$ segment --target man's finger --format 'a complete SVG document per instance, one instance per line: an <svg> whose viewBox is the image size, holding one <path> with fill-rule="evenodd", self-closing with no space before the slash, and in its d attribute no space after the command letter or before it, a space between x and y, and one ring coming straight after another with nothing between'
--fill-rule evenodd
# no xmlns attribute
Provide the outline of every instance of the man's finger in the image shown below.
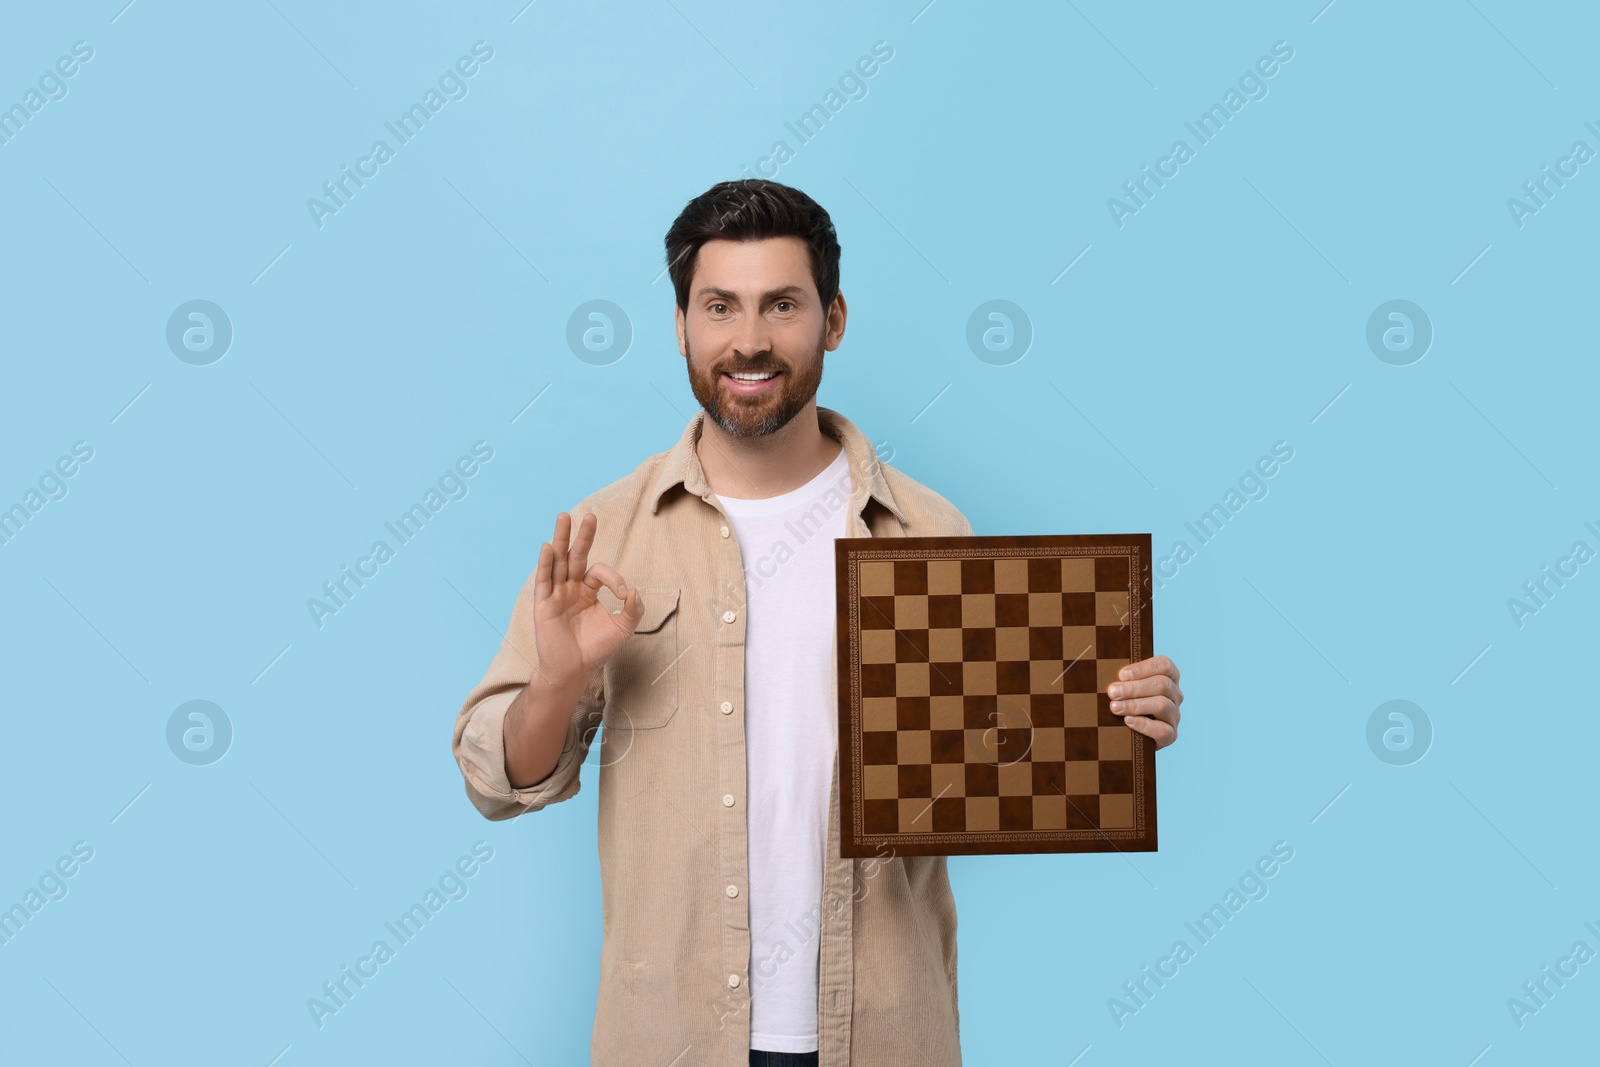
<svg viewBox="0 0 1600 1067"><path fill-rule="evenodd" d="M1178 724L1181 714L1175 703L1164 697L1147 697L1131 700L1114 700L1110 702L1110 709L1113 714L1126 717L1124 721L1139 717L1157 718L1174 726Z"/></svg>
<svg viewBox="0 0 1600 1067"><path fill-rule="evenodd" d="M1129 727L1154 740L1158 749L1170 744L1177 738L1177 728L1159 720L1135 716L1125 719Z"/></svg>
<svg viewBox="0 0 1600 1067"><path fill-rule="evenodd" d="M1130 682L1124 681L1111 682L1107 689L1108 694L1113 700L1154 696L1166 697L1176 703L1181 695L1176 682L1167 675L1160 674Z"/></svg>
<svg viewBox="0 0 1600 1067"><path fill-rule="evenodd" d="M570 516L565 512L561 512L557 517L551 544L554 552L553 571L553 581L557 586L568 581L568 549L571 538L570 528L571 524Z"/></svg>
<svg viewBox="0 0 1600 1067"><path fill-rule="evenodd" d="M1164 674L1169 676L1176 682L1179 678L1178 669L1169 658L1162 654L1154 657L1130 664L1122 669L1118 676L1119 680L1128 681Z"/></svg>
<svg viewBox="0 0 1600 1067"><path fill-rule="evenodd" d="M592 512L585 515L578 523L568 557L568 569L570 577L577 578L585 576L588 566L588 554L593 544L597 523L596 516Z"/></svg>
<svg viewBox="0 0 1600 1067"><path fill-rule="evenodd" d="M540 550L535 571L535 603L541 602L551 595L553 584L553 552L550 543L541 543Z"/></svg>
<svg viewBox="0 0 1600 1067"><path fill-rule="evenodd" d="M635 587L627 586L619 573L606 563L594 563L589 567L583 583L596 592L603 586L623 602L622 610L612 617L631 634L643 615L644 607L642 596Z"/></svg>

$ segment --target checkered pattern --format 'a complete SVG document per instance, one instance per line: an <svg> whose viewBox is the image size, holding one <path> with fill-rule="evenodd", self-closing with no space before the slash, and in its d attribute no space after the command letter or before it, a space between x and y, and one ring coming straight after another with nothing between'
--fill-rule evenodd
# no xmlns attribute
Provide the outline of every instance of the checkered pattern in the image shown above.
<svg viewBox="0 0 1600 1067"><path fill-rule="evenodd" d="M1125 830L1135 827L1135 735L1110 709L1105 689L1131 657L1129 558L1125 555L1050 557L872 560L859 562L860 692L860 827L866 836L1052 830Z"/></svg>

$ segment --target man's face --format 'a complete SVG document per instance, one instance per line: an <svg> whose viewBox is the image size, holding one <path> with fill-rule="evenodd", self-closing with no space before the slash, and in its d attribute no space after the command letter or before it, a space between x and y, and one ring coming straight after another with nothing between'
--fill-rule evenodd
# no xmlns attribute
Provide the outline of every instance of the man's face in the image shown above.
<svg viewBox="0 0 1600 1067"><path fill-rule="evenodd" d="M790 236L746 242L712 240L700 247L692 277L687 311L676 314L680 351L686 358L692 391L711 419L728 434L747 438L768 435L784 427L812 401L821 382L824 352L834 350L843 334L845 313L842 295L827 309L822 307L812 278L807 246L800 238Z"/></svg>

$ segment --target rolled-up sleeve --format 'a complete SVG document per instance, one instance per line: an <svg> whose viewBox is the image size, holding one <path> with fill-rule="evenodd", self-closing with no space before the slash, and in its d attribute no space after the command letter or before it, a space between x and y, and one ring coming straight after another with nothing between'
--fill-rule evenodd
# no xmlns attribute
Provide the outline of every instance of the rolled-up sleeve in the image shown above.
<svg viewBox="0 0 1600 1067"><path fill-rule="evenodd" d="M534 637L533 580L531 574L517 599L509 628L488 671L467 697L455 720L453 751L463 777L468 798L484 817L499 822L570 798L580 790L580 769L602 717L604 702L604 671L595 672L573 710L557 765L543 781L524 788L512 788L505 768L504 719L513 701L533 677L538 662Z"/></svg>

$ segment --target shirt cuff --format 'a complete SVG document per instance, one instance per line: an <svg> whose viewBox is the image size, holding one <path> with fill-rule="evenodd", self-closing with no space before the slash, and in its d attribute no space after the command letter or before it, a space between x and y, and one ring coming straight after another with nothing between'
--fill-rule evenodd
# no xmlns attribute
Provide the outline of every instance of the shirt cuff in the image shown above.
<svg viewBox="0 0 1600 1067"><path fill-rule="evenodd" d="M573 796L579 790L579 771L586 746L575 745L571 730L556 766L543 781L518 790L510 785L505 766L504 718L521 690L517 689L484 698L474 707L462 735L459 751L459 761L467 782L469 795L477 809L492 820L507 819L527 811L535 811Z"/></svg>

